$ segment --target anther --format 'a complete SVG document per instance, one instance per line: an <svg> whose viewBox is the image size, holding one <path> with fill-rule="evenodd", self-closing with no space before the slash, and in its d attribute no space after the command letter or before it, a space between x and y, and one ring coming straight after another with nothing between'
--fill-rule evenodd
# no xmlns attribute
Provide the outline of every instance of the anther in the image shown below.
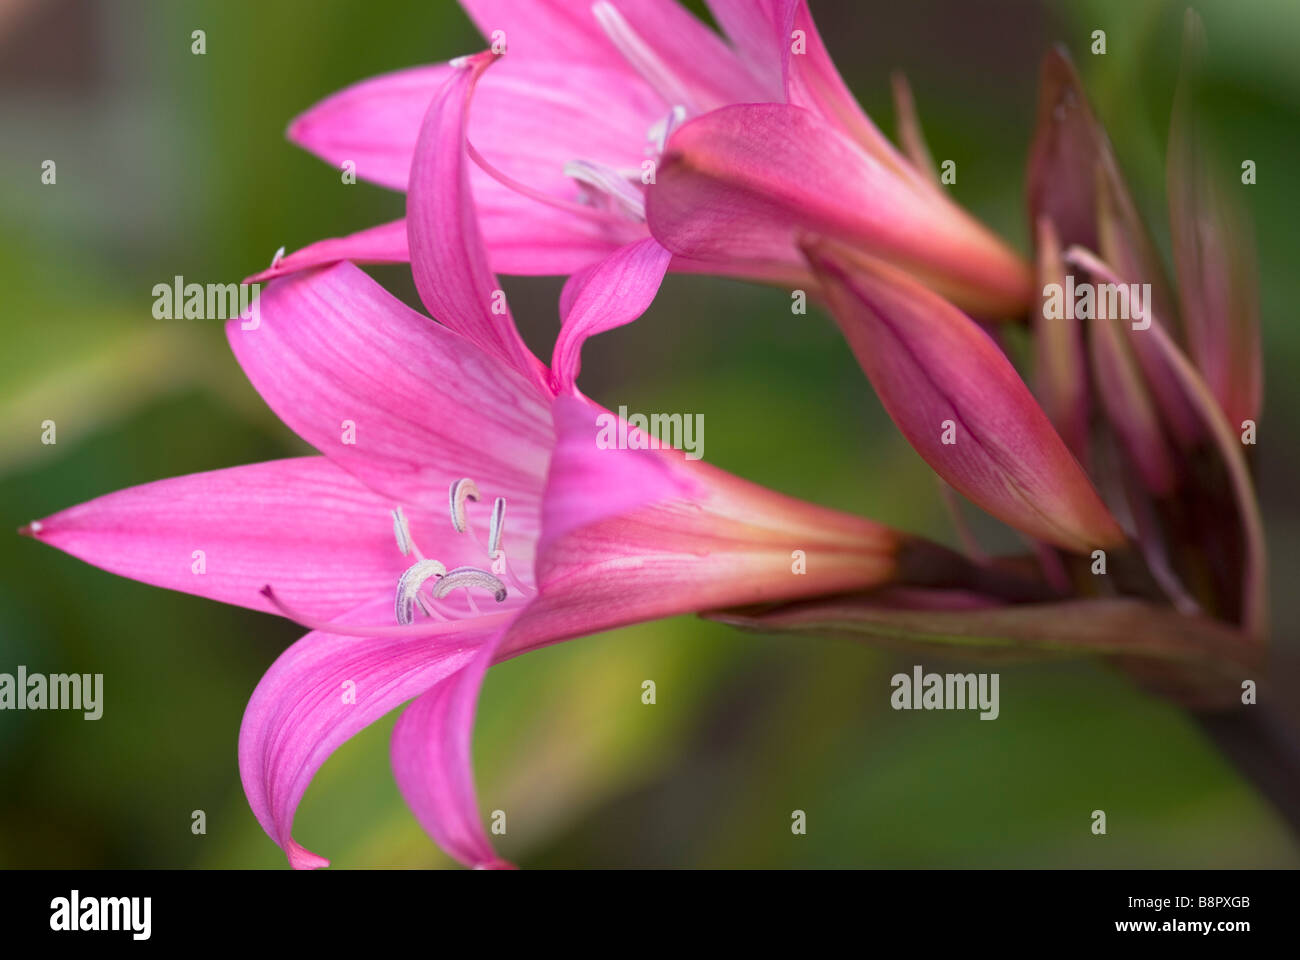
<svg viewBox="0 0 1300 960"><path fill-rule="evenodd" d="M400 506L392 511L394 535L400 552L403 556L410 555L412 545L408 523Z"/></svg>
<svg viewBox="0 0 1300 960"><path fill-rule="evenodd" d="M453 589L479 587L492 593L496 602L503 602L507 596L507 589L503 582L491 573L474 567L464 566L455 568L440 578L433 588L434 599L444 599Z"/></svg>
<svg viewBox="0 0 1300 960"><path fill-rule="evenodd" d="M463 478L451 483L449 490L449 502L452 526L457 533L464 533L467 529L465 509L464 503L467 499L477 502L480 498L479 491L474 481L469 478Z"/></svg>
<svg viewBox="0 0 1300 960"><path fill-rule="evenodd" d="M399 579L395 601L395 616L399 624L408 625L414 622L414 607L420 590L429 579L444 577L447 572L445 566L436 560L424 559L415 563L404 572Z"/></svg>
<svg viewBox="0 0 1300 960"><path fill-rule="evenodd" d="M506 505L506 499L498 496L495 500L489 526L488 551L489 557L495 558L499 549L503 530Z"/></svg>

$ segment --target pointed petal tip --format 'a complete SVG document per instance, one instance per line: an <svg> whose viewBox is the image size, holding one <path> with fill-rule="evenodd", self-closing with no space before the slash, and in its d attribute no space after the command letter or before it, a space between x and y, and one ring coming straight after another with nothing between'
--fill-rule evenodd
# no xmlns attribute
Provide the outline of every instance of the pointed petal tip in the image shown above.
<svg viewBox="0 0 1300 960"><path fill-rule="evenodd" d="M43 527L43 522L39 520L34 520L27 524L17 528L18 535L35 539L39 539L39 535L42 531Z"/></svg>
<svg viewBox="0 0 1300 960"><path fill-rule="evenodd" d="M313 853L291 839L285 850L287 858L291 867L296 870L309 870L318 869L330 866L330 860Z"/></svg>

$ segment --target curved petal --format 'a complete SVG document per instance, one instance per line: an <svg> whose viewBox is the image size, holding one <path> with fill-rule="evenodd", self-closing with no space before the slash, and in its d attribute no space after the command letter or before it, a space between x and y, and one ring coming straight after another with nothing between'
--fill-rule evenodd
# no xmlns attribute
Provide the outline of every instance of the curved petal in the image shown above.
<svg viewBox="0 0 1300 960"><path fill-rule="evenodd" d="M415 284L428 311L453 330L459 332L496 359L541 385L547 379L541 363L530 353L520 337L500 287L489 266L469 184L469 161L466 146L466 125L469 103L478 77L496 60L490 52L468 58L431 102L423 124L411 175L407 215L408 233Z"/></svg>
<svg viewBox="0 0 1300 960"><path fill-rule="evenodd" d="M784 102L787 98L787 76L791 55L793 23L799 0L705 0L714 18L735 47L740 58L763 86L768 95L764 99L773 102Z"/></svg>
<svg viewBox="0 0 1300 960"><path fill-rule="evenodd" d="M562 327L555 344L552 362L552 378L557 390L566 391L573 387L580 369L582 344L591 336L633 322L648 309L656 296L673 255L651 238L646 239L621 248L602 262L570 277L562 294Z"/></svg>
<svg viewBox="0 0 1300 960"><path fill-rule="evenodd" d="M558 60L508 56L479 82L468 128L469 139L495 167L541 190L575 196L574 184L563 172L564 164L579 158L613 166L627 166L641 159L649 128L667 109L643 84L627 78L626 69ZM358 176L396 190L406 190L423 120L434 97L459 71L449 63L410 68L370 78L337 92L295 118L288 130L290 140L336 166L352 160ZM475 193L507 190L477 171L474 180Z"/></svg>
<svg viewBox="0 0 1300 960"><path fill-rule="evenodd" d="M552 406L556 429L556 444L550 465L543 505L543 541L539 550L577 528L665 499L689 497L695 489L684 474L673 472L669 459L658 456L649 446L649 435L625 426L622 432L628 446L620 446L618 417L579 397L559 396ZM636 446L635 433L646 446Z"/></svg>
<svg viewBox="0 0 1300 960"><path fill-rule="evenodd" d="M433 95L449 78L455 69L444 63L404 69L369 78L330 95L292 120L286 134L289 140L335 166L351 161L359 178L404 192L409 179L410 164L421 121Z"/></svg>
<svg viewBox="0 0 1300 960"><path fill-rule="evenodd" d="M406 223L404 219L365 229L342 237L322 240L277 259L269 268L247 278L246 283L267 282L278 277L342 261L357 263L409 263L409 253Z"/></svg>
<svg viewBox="0 0 1300 960"><path fill-rule="evenodd" d="M476 189L476 206L492 272L513 275L567 275L582 270L617 251L626 241L626 236L645 232L644 227L630 222L623 229L615 229L611 224L541 203L506 188L481 192ZM273 266L248 278L245 283L266 282L277 277L346 260L358 264L409 263L408 226L404 218L341 237L319 241L279 259Z"/></svg>
<svg viewBox="0 0 1300 960"><path fill-rule="evenodd" d="M405 563L395 546L389 512L396 504L369 490L351 475L321 456L249 465L162 480L118 491L66 510L32 524L24 531L48 544L113 573L150 584L255 609L279 612L258 591L271 582L287 603L317 618L333 617L380 593L390 592ZM427 514L412 514L411 522L421 528L433 523Z"/></svg>
<svg viewBox="0 0 1300 960"><path fill-rule="evenodd" d="M1024 310L1033 291L1030 268L997 238L944 197L928 187L915 188L816 114L799 107L777 104L751 104L723 108L685 124L671 138L646 202L648 226L658 241L678 255L713 261L733 258L788 263L798 260L797 240L804 231L836 237L916 273L944 293L982 313L1001 315Z"/></svg>
<svg viewBox="0 0 1300 960"><path fill-rule="evenodd" d="M614 0L595 4L593 0L465 0L463 5L486 38L496 30L504 31L509 51L526 57L614 68L623 71L625 82L644 83L642 76L671 76L674 86L691 98L698 109L709 109L725 103L767 99L766 92L725 41L674 0ZM661 70L644 70L635 53L628 55L628 34L635 37L630 46L663 66ZM599 7L613 8L614 16L596 14ZM681 101L661 89L669 105ZM613 26L602 28L602 19Z"/></svg>
<svg viewBox="0 0 1300 960"><path fill-rule="evenodd" d="M239 740L239 763L245 794L263 829L285 852L294 868L319 868L329 863L292 840L294 814L313 776L334 750L362 729L407 700L416 697L468 664L491 633L461 631L452 637L410 637L371 639L334 635L318 630L306 635L282 653L260 681L251 698L242 721ZM338 623L373 624L392 617L392 596L388 595L362 605L338 619Z"/></svg>
<svg viewBox="0 0 1300 960"><path fill-rule="evenodd" d="M536 532L538 506L553 437L547 396L469 341L405 306L359 269L345 262L329 269L274 280L260 298L260 325L246 331L238 320L227 324L228 339L241 366L265 401L290 428L368 486L406 504L437 511L444 510L448 484L464 476L475 479L485 495L510 497L512 533Z"/></svg>
<svg viewBox="0 0 1300 960"><path fill-rule="evenodd" d="M831 310L888 413L920 455L954 487L991 514L1038 539L1078 552L1120 545L1125 538L1088 479L1001 350L980 327L947 302L894 269L860 265L851 272L826 243L808 246L809 258L824 280Z"/></svg>
<svg viewBox="0 0 1300 960"><path fill-rule="evenodd" d="M465 865L477 868L496 868L512 866L496 856L481 820L474 782L471 749L476 706L484 677L506 632L502 630L486 640L463 668L439 681L404 711L394 728L391 741L391 763L401 794L425 830L444 851Z"/></svg>

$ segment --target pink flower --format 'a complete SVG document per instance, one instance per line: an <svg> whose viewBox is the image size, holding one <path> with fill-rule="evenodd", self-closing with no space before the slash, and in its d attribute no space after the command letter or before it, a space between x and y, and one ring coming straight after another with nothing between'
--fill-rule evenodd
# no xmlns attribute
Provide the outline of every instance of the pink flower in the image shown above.
<svg viewBox="0 0 1300 960"><path fill-rule="evenodd" d="M290 617L313 629L276 661L252 695L240 733L240 770L253 812L297 868L327 864L292 838L293 813L316 770L340 743L401 703L416 698L394 729L392 762L399 785L420 822L446 851L468 865L500 866L480 821L469 759L473 714L484 672L493 662L578 635L672 614L866 589L904 576L903 549L935 550L879 525L765 491L631 432L631 449L601 449L597 426L604 413L575 389L581 344L588 335L634 318L651 240L632 245L601 266L616 282L597 286L581 277L569 288L566 319L550 369L530 354L498 298L461 175L429 181L411 225L417 284L442 326L403 305L347 262L273 281L261 299L258 327L231 320L227 332L237 360L279 418L323 454L161 481L109 495L31 524L24 532L120 575ZM455 74L428 112L423 137L460 156L460 144L439 134L462 123L470 92L490 54Z"/></svg>
<svg viewBox="0 0 1300 960"><path fill-rule="evenodd" d="M1031 294L1031 273L1023 260L953 203L934 179L895 149L857 105L829 58L803 0L714 0L709 4L726 37L713 33L672 0L465 0L464 7L498 52L510 51L482 83L467 127L442 129L440 137L469 144L469 181L493 271L509 274L571 274L594 269L636 245L667 269L728 275L816 290L797 243L804 229L834 236L858 252L890 260L975 312L996 317L1023 311ZM451 176L441 142L416 139L427 107L462 65L457 61L379 76L335 94L292 122L288 137L334 164L354 163L357 176L397 189L411 188L407 217L419 216L416 194L422 184ZM398 221L312 245L278 261L257 280L332 261L401 262L411 259L407 224Z"/></svg>
<svg viewBox="0 0 1300 960"><path fill-rule="evenodd" d="M325 455L273 462L160 481L105 496L34 523L24 532L108 570L149 583L292 617L314 629L277 659L251 697L240 735L240 769L250 803L260 822L297 868L326 864L291 838L294 811L313 774L336 747L366 725L415 696L393 735L393 765L399 785L420 821L443 848L467 865L497 864L479 819L468 756L474 709L483 673L491 663L546 644L640 620L781 597L859 589L893 578L902 537L878 525L765 491L670 449L601 449L596 443L599 408L570 390L556 392L535 375L543 367L519 344L516 364L493 356L490 335L468 323L461 334L411 311L349 263L276 281L263 294L259 328L227 327L232 349L252 382L282 420ZM806 551L808 574L791 575L794 550Z"/></svg>

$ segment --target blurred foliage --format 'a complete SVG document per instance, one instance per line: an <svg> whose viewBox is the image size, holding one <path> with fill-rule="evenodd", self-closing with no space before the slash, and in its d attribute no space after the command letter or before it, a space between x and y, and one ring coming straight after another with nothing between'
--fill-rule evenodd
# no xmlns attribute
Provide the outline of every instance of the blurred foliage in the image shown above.
<svg viewBox="0 0 1300 960"><path fill-rule="evenodd" d="M502 852L526 866L1297 866L1300 852L1279 821L1180 715L1089 663L1005 668L1000 720L986 725L969 714L900 714L887 709L888 677L912 660L841 642L791 644L684 617L563 644L494 668L482 697L475 747L483 808L509 811ZM451 1L48 0L0 19L0 283L5 351L0 356L0 501L10 527L128 484L302 452L244 381L215 322L153 320L151 286L175 276L225 283L261 268L281 244L290 248L401 215L402 197L367 185L342 186L338 172L284 142L287 120L329 92L372 74L472 51L481 41ZM0 538L0 670L104 672L104 718L52 712L0 714L0 866L283 866L283 858L249 813L234 761L241 710L263 670L301 632L283 621L124 581L24 539ZM710 461L777 489L951 540L933 478L889 423L831 324L819 313L792 318L787 293L705 278L673 277L647 317L588 345L582 385L606 404L705 413ZM1023 246L1023 159L1031 132L1038 56L1057 39L1070 44L1158 237L1164 238L1163 157L1182 7L1165 1L814 3L814 11L848 81L889 130L888 72L906 69L936 158L958 160L957 198ZM1211 42L1209 121L1227 157L1257 160L1260 182L1247 190L1259 235L1270 384L1260 467L1278 585L1300 574L1292 433L1297 425L1296 241L1289 212L1300 208L1292 165L1300 90L1294 2L1200 3ZM342 867L447 865L403 806L387 765L391 716L345 745L320 772L299 812L295 836ZM545 357L556 328L557 280L507 281L530 343ZM1294 644L1300 599L1279 589L1278 644ZM408 272L386 267L375 275L411 301ZM1090 810L1107 810L1110 836L1090 835ZM1086 53L1091 30L1108 31L1106 57ZM58 160L58 186L40 186L40 162ZM39 444L41 419L58 421L58 445ZM808 836L790 834L791 810L808 811ZM206 30L207 55L190 55L190 32ZM208 813L207 835L190 834L192 810ZM643 679L658 684L655 706L640 703Z"/></svg>

